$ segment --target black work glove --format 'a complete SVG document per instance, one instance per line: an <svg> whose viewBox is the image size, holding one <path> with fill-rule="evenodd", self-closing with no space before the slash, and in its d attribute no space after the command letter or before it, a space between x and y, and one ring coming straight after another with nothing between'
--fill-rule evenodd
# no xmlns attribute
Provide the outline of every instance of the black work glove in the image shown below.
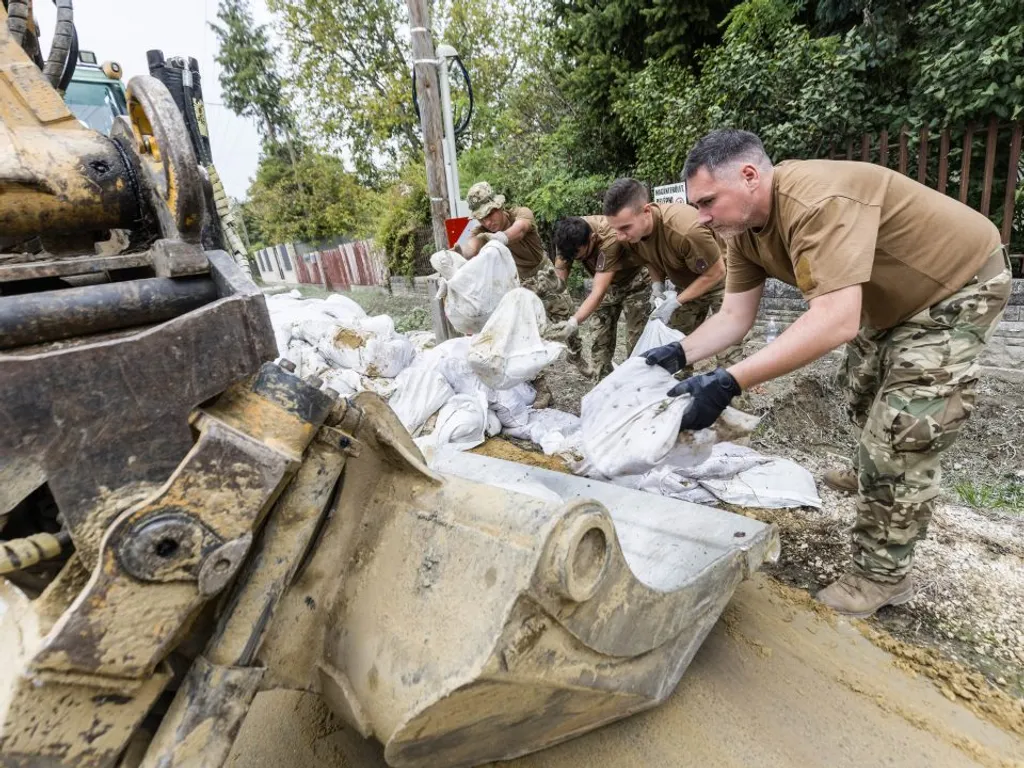
<svg viewBox="0 0 1024 768"><path fill-rule="evenodd" d="M719 367L710 374L703 374L686 379L669 390L668 395L674 397L686 393L693 397L693 401L682 417L679 431L701 429L711 426L730 403L733 398L741 393L741 389L735 378L723 368Z"/></svg>
<svg viewBox="0 0 1024 768"><path fill-rule="evenodd" d="M654 348L642 354L648 365L658 365L671 374L677 373L687 365L686 356L681 344L677 341L669 344Z"/></svg>

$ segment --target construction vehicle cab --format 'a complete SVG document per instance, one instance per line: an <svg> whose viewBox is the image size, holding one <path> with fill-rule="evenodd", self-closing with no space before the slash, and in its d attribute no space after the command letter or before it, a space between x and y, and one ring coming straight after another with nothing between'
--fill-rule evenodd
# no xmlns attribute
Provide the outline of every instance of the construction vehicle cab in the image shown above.
<svg viewBox="0 0 1024 768"><path fill-rule="evenodd" d="M75 71L64 94L64 100L75 116L88 127L105 135L109 135L116 117L127 115L127 105L125 97L125 88L122 80L123 70L117 62L109 61L99 64L94 52L82 50L79 54Z"/></svg>

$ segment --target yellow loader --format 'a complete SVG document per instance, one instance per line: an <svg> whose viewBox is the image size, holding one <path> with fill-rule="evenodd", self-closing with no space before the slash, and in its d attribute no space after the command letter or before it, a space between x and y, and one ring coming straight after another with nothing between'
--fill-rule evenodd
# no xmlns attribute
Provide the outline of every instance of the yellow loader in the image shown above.
<svg viewBox="0 0 1024 768"><path fill-rule="evenodd" d="M381 742L391 766L468 766L538 750L659 703L670 694L739 583L777 550L777 532L770 526L728 513L575 477L476 456L427 463L384 400L367 393L346 399L279 362L263 295L226 252L202 248L202 227L216 219L209 183L194 155L181 114L163 84L149 76L134 77L127 89L128 112L105 137L77 122L58 93L74 31L71 1L60 0L54 47L43 61L28 0L6 0L0 14L0 538L0 765L7 767L221 766L257 691L279 688L316 692L350 727Z"/></svg>

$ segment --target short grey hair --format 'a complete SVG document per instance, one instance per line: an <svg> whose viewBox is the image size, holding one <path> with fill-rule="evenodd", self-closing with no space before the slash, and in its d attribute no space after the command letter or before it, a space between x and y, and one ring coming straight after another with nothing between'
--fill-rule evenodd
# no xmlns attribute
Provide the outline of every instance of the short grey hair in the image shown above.
<svg viewBox="0 0 1024 768"><path fill-rule="evenodd" d="M720 166L727 165L738 161L750 163L763 169L771 166L771 162L759 137L755 134L747 131L735 129L719 129L709 133L699 140L687 157L682 175L683 182L691 179L702 167L713 175Z"/></svg>

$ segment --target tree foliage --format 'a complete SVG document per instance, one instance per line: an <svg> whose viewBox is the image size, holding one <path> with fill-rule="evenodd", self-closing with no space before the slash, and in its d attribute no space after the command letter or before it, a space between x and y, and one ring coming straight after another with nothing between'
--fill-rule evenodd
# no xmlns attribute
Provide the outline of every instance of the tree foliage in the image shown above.
<svg viewBox="0 0 1024 768"><path fill-rule="evenodd" d="M304 95L304 112L316 137L328 145L342 145L351 156L362 178L379 180L381 171L397 170L420 151L419 122L412 101L412 66L406 7L404 0L348 0L329 4L318 0L268 0L269 7L279 15L281 31L294 59L293 75L299 89ZM499 137L495 127L520 68L530 36L522 33L530 28L529 3L487 5L469 0L442 0L433 4L432 22L435 44L446 42L455 47L470 72L477 103L469 134L462 139L465 146ZM453 99L465 110L467 98L458 78L453 78Z"/></svg>
<svg viewBox="0 0 1024 768"><path fill-rule="evenodd" d="M220 81L225 105L238 115L254 118L262 136L277 143L279 133L292 127L293 122L284 93L283 83L276 66L277 48L270 43L265 26L255 24L249 8L248 0L220 0L217 13L220 24L209 24L219 40L219 51L214 59L221 68Z"/></svg>
<svg viewBox="0 0 1024 768"><path fill-rule="evenodd" d="M269 244L298 241L313 243L336 236L358 238L370 235L373 231L377 194L360 185L352 173L347 172L340 158L305 147L299 147L296 168L292 167L288 154L281 146L265 145L264 153L248 194L247 210L256 221L255 225L246 220L247 227L255 228L264 243ZM303 189L299 189L297 178L301 178Z"/></svg>

